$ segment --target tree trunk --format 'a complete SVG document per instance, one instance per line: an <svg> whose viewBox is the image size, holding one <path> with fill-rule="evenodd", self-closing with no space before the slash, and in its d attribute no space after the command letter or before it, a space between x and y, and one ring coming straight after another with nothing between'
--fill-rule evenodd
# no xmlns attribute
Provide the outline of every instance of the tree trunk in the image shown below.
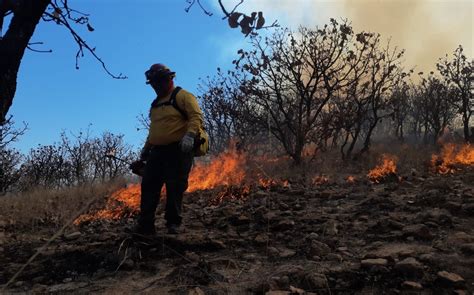
<svg viewBox="0 0 474 295"><path fill-rule="evenodd" d="M467 114L463 114L463 130L465 142L468 143L472 140L471 139L469 127L469 116L468 118Z"/></svg>
<svg viewBox="0 0 474 295"><path fill-rule="evenodd" d="M12 104L16 90L17 76L21 61L25 51L37 25L50 2L49 0L21 0L14 12L7 32L0 41L0 124L5 122L8 111Z"/></svg>

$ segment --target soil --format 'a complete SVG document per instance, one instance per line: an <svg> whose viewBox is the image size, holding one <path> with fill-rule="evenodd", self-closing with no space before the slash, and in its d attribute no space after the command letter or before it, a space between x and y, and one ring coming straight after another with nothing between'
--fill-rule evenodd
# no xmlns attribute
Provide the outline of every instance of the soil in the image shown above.
<svg viewBox="0 0 474 295"><path fill-rule="evenodd" d="M154 237L131 236L124 230L134 224L133 217L115 221L93 221L73 228L43 251L3 293L93 293L106 294L129 293L173 294L471 294L474 290L474 171L472 167L451 175L411 175L400 178L393 177L375 185L367 181L351 183L344 182L323 184L315 187L306 187L290 181L290 186L254 187L244 194L246 198L235 198L240 188L225 188L233 197L226 198L219 189L186 194L184 208L185 232L178 235L168 235L165 230L162 211L158 212L156 227L159 233ZM32 231L2 221L0 237L0 284L5 284L49 237L44 234L47 224Z"/></svg>

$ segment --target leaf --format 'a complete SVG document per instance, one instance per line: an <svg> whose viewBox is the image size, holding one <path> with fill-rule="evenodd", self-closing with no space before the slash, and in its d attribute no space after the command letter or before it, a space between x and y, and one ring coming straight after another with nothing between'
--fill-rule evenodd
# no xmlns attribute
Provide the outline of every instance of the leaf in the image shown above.
<svg viewBox="0 0 474 295"><path fill-rule="evenodd" d="M242 14L237 12L233 12L228 18L228 22L230 27L232 28L236 28L240 25L239 24L238 20Z"/></svg>
<svg viewBox="0 0 474 295"><path fill-rule="evenodd" d="M93 32L95 30L88 22L87 24L87 28L89 32Z"/></svg>

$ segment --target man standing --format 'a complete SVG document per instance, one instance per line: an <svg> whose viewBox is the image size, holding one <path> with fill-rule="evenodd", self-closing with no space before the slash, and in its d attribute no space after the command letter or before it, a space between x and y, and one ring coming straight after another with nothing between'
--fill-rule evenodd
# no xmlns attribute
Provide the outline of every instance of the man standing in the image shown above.
<svg viewBox="0 0 474 295"><path fill-rule="evenodd" d="M173 78L176 74L163 64L154 64L145 73L147 82L154 90L157 96L151 105L149 116L150 120L149 134L140 156L140 163L146 162L141 185L141 200L140 213L135 232L141 234L155 234L155 213L163 184L166 184L166 201L165 216L168 233L173 234L179 234L182 221L181 212L183 194L187 188L188 182L188 177L192 164L195 139L203 122L202 113L195 97L185 90L174 86Z"/></svg>

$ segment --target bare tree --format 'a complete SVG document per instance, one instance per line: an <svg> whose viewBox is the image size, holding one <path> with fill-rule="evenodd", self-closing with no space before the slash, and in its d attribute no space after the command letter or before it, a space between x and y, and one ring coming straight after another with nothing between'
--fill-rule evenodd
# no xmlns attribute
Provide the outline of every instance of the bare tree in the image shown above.
<svg viewBox="0 0 474 295"><path fill-rule="evenodd" d="M474 134L470 134L469 126L474 109L473 89L472 84L474 80L473 69L473 62L467 58L463 52L463 47L460 45L454 52L452 60L450 60L447 55L437 63L438 70L445 80L447 84L455 89L455 98L453 102L457 110L457 113L461 115L463 124L464 140L468 142L473 140Z"/></svg>
<svg viewBox="0 0 474 295"><path fill-rule="evenodd" d="M435 145L441 135L442 136L447 127L451 125L456 114L456 110L453 104L456 94L455 89L451 87L445 82L441 80L432 73L427 78L423 77L417 91L415 99L415 107L421 109L421 115L423 120L424 140L426 143L430 134Z"/></svg>
<svg viewBox="0 0 474 295"><path fill-rule="evenodd" d="M39 21L53 22L64 27L71 35L78 47L76 55L76 68L80 67L77 60L87 52L102 65L103 69L113 78L122 79L127 78L121 74L117 75L112 73L96 52L95 48L89 45L78 32L78 26L85 26L90 32L94 31L88 15L69 6L69 0L0 0L0 125L4 124L8 112L12 104L15 95L17 84L17 76L25 50L29 49L38 52L44 52L32 47L39 42L34 43L30 42ZM229 25L234 26L234 20L237 27L241 27L243 33L247 35L253 33L257 30L264 28L265 21L261 12L255 12L248 16L235 10L243 1L238 4L229 12L223 5L221 0L218 0L225 18L229 18ZM187 12L196 2L206 14L211 15L201 4L199 0L188 1ZM2 28L7 26L3 23L8 15L12 15L8 30L3 34ZM269 27L278 25L275 23Z"/></svg>
<svg viewBox="0 0 474 295"><path fill-rule="evenodd" d="M20 176L20 166L22 158L21 154L16 150L10 147L11 144L19 139L27 130L27 125L25 122L21 128L16 128L11 117L9 117L2 126L0 124L0 195L5 193L17 184Z"/></svg>

